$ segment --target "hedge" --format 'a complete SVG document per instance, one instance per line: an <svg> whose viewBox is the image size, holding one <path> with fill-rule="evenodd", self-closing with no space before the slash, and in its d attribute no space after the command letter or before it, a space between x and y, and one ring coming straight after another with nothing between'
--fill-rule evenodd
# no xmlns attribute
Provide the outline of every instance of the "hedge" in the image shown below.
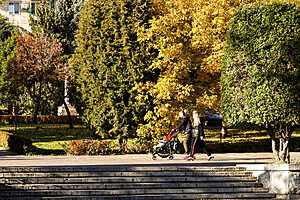
<svg viewBox="0 0 300 200"><path fill-rule="evenodd" d="M31 116L7 115L0 115L0 123L3 124L9 124L22 123L29 124L32 122L32 118ZM68 124L69 121L68 116L64 116L46 115L41 115L43 116L38 116L38 123L43 124ZM82 122L81 117L77 116L71 116L71 117L73 124L82 124Z"/></svg>
<svg viewBox="0 0 300 200"><path fill-rule="evenodd" d="M4 147L4 149L9 150L16 153L20 154L24 154L23 155L31 151L32 147L33 148L31 140L25 138L21 136L15 135L15 134L3 131L0 131L0 146Z"/></svg>
<svg viewBox="0 0 300 200"><path fill-rule="evenodd" d="M88 140L74 140L72 141L71 141L66 145L65 150L68 155L109 155L115 153L116 151L112 145L113 145L113 142L111 141Z"/></svg>

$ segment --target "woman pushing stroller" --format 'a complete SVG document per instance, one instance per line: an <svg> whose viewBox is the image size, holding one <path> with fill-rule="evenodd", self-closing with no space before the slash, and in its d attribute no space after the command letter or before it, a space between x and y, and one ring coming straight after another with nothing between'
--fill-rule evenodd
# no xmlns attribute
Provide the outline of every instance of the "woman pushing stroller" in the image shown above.
<svg viewBox="0 0 300 200"><path fill-rule="evenodd" d="M207 154L208 158L209 161L213 159L214 158L211 154L207 149L204 140L205 135L204 132L204 124L200 117L199 113L197 111L193 111L193 122L192 124L189 117L184 111L180 111L179 113L179 117L182 118L182 121L175 130L184 130L184 143L183 141L185 151L187 154L184 159L188 160L192 160L196 159L195 154L195 149L197 141L199 141L199 147Z"/></svg>
<svg viewBox="0 0 300 200"><path fill-rule="evenodd" d="M184 111L180 111L179 114L179 118L183 119L182 120L180 124L175 128L172 130L180 131L184 130L184 139L183 144L186 155L184 159L187 159L189 157L190 153L190 144L192 129L192 124L190 120L190 118Z"/></svg>

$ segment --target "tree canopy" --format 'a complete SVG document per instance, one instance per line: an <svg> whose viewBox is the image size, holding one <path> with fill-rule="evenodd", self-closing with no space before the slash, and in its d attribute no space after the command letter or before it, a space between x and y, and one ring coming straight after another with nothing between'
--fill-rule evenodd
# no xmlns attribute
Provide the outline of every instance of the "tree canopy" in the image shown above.
<svg viewBox="0 0 300 200"><path fill-rule="evenodd" d="M8 22L7 23L6 19L1 16L0 17L0 41L3 42L11 36L15 28Z"/></svg>
<svg viewBox="0 0 300 200"><path fill-rule="evenodd" d="M124 138L135 135L137 125L143 118L145 112L151 103L147 103L141 98L137 98L137 92L135 88L136 82L143 81L145 77L144 70L148 63L152 52L148 52L144 43L137 40L137 29L146 24L150 17L149 10L149 4L147 0L119 0L115 1L97 0L90 0L85 2L82 9L76 41L77 46L74 54L69 63L72 74L79 85L79 89L86 107L84 115L86 121L94 128L98 135L103 137L107 136Z"/></svg>
<svg viewBox="0 0 300 200"><path fill-rule="evenodd" d="M18 34L14 27L9 23L2 17L0 15L0 61L1 65L0 78L0 101L1 105L3 105L7 106L12 100L14 95L17 95L17 93L9 84L7 80L8 66L9 62L8 62L15 54L14 55L15 43L16 39L18 36Z"/></svg>
<svg viewBox="0 0 300 200"><path fill-rule="evenodd" d="M255 2L257 0L234 0L230 1L226 0L153 0L155 17L150 22L150 27L145 29L141 28L139 34L139 40L150 42L151 48L158 50L158 55L147 69L150 71L155 70L159 70L159 78L139 85L140 91L145 91L154 98L155 109L148 112L145 117L147 124L141 125L138 131L141 136L157 138L161 138L161 134L166 134L176 122L176 117L179 110L186 110L189 114L193 110L197 110L204 114L206 110L216 111L220 111L220 90L221 62L224 52L228 27L228 22L236 9L243 5Z"/></svg>
<svg viewBox="0 0 300 200"><path fill-rule="evenodd" d="M154 98L155 106L154 111L149 111L145 117L148 123L139 127L139 134L148 137L161 138L161 134L165 134L174 124L178 110L186 110L188 113L195 109L204 113L206 109L219 110L220 94L220 65L226 40L227 23L229 20L235 7L240 5L239 1L234 2L214 0L207 1L201 0L185 0L181 1L171 0L166 1L154 1L154 6L156 15L153 19L149 28L140 30L139 39L143 41L149 41L153 48L159 52L157 57L148 68L148 70L159 70L160 74L158 80L153 80L139 85L141 90L147 90L150 95Z"/></svg>
<svg viewBox="0 0 300 200"><path fill-rule="evenodd" d="M31 25L33 32L42 32L53 39L61 43L64 51L64 55L69 55L73 53L74 48L73 46L74 36L76 31L78 27L79 15L82 4L84 0L57 0L55 4L55 8L51 7L51 6L47 0L43 0L39 6L37 7L36 16L31 18Z"/></svg>
<svg viewBox="0 0 300 200"><path fill-rule="evenodd" d="M51 84L56 84L56 82L64 78L64 65L62 61L62 49L59 43L49 40L44 34L38 34L34 36L23 34L18 37L16 41L15 57L9 60L8 80L12 83L11 84L17 87L24 87L30 96L30 97L34 103L33 122L36 123L37 117L38 111L39 113L41 103L48 93L46 93L47 89L53 92L55 88L51 88Z"/></svg>
<svg viewBox="0 0 300 200"><path fill-rule="evenodd" d="M265 5L257 4L243 7L237 11L230 22L230 27L227 42L226 52L224 57L222 69L222 109L224 118L227 125L232 125L254 124L260 127L267 129L273 141L273 150L275 157L283 161L288 161L288 142L295 126L300 125L300 102L299 89L296 85L300 83L300 70L299 66L300 60L300 14L300 10L293 4L274 3L269 5ZM276 149L275 138L277 136L280 138L279 153Z"/></svg>

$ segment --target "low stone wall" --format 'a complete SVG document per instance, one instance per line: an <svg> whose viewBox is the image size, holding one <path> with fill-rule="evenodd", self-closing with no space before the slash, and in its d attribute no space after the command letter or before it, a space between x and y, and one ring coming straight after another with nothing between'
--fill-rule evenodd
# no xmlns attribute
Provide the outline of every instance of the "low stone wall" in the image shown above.
<svg viewBox="0 0 300 200"><path fill-rule="evenodd" d="M290 164L246 164L237 165L237 166L244 167L249 171L253 173L253 176L258 177L259 182L263 184L265 188L269 188L269 192L276 194L278 199L300 199L300 165L294 164L288 165Z"/></svg>

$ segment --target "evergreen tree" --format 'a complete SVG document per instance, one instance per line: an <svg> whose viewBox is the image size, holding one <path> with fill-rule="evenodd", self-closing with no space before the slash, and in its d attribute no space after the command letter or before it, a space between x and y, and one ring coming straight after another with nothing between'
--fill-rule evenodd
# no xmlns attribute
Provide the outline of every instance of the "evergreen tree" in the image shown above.
<svg viewBox="0 0 300 200"><path fill-rule="evenodd" d="M31 17L31 25L33 32L41 32L45 33L49 37L51 37L61 43L64 50L64 54L68 57L72 53L74 48L73 46L74 36L76 31L78 27L78 23L81 6L84 0L57 0L55 4L55 8L51 6L48 1L44 0L40 4L37 9L35 18Z"/></svg>
<svg viewBox="0 0 300 200"><path fill-rule="evenodd" d="M0 38L1 42L3 42L12 35L12 31L13 33L14 28L11 24L6 21L6 19L1 16L0 17Z"/></svg>
<svg viewBox="0 0 300 200"><path fill-rule="evenodd" d="M74 49L73 45L74 37L75 33L78 28L79 13L80 13L81 6L84 0L58 0L56 3L56 7L54 11L55 15L56 23L55 22L56 28L55 32L60 35L61 41L60 41L62 44L64 49L64 53L68 55L72 54Z"/></svg>
<svg viewBox="0 0 300 200"><path fill-rule="evenodd" d="M0 16L0 62L1 66L0 73L0 104L3 105L7 106L14 103L12 103L14 98L17 95L17 91L7 82L7 72L9 63L9 59L10 59L15 56L14 55L14 51L16 43L16 38L18 37L18 33L17 32L12 25L8 23L5 19Z"/></svg>
<svg viewBox="0 0 300 200"><path fill-rule="evenodd" d="M150 5L146 0L118 0L114 1L98 0L88 0L83 6L79 25L79 29L76 41L77 47L73 56L70 62L72 74L79 83L82 96L86 106L84 117L87 122L93 127L100 136L119 137L122 143L128 137L135 136L138 124L143 121L143 117L146 110L149 109L150 104L143 99L137 97L137 91L134 87L136 83L145 80L145 67L151 60L151 52L147 51L146 44L138 41L137 36L137 29L142 26L146 25L151 16L149 11Z"/></svg>
<svg viewBox="0 0 300 200"><path fill-rule="evenodd" d="M31 16L30 17L30 25L33 33L39 32L38 33L42 32L48 36L57 33L56 21L57 21L55 16L54 7L53 9L47 0L42 0L36 10L36 13L35 17Z"/></svg>
<svg viewBox="0 0 300 200"><path fill-rule="evenodd" d="M56 5L54 12L56 21L54 26L56 26L55 31L64 50L64 56L66 60L73 54L74 50L74 45L75 34L78 28L78 23L80 14L80 10L84 1L85 0L57 0ZM75 106L77 112L81 115L84 105L81 99L81 94L76 88L78 87L76 81L71 78L73 77L68 77L68 82L67 86L68 94L68 98L70 103ZM65 106L67 109L66 105ZM68 113L68 108L67 111Z"/></svg>

